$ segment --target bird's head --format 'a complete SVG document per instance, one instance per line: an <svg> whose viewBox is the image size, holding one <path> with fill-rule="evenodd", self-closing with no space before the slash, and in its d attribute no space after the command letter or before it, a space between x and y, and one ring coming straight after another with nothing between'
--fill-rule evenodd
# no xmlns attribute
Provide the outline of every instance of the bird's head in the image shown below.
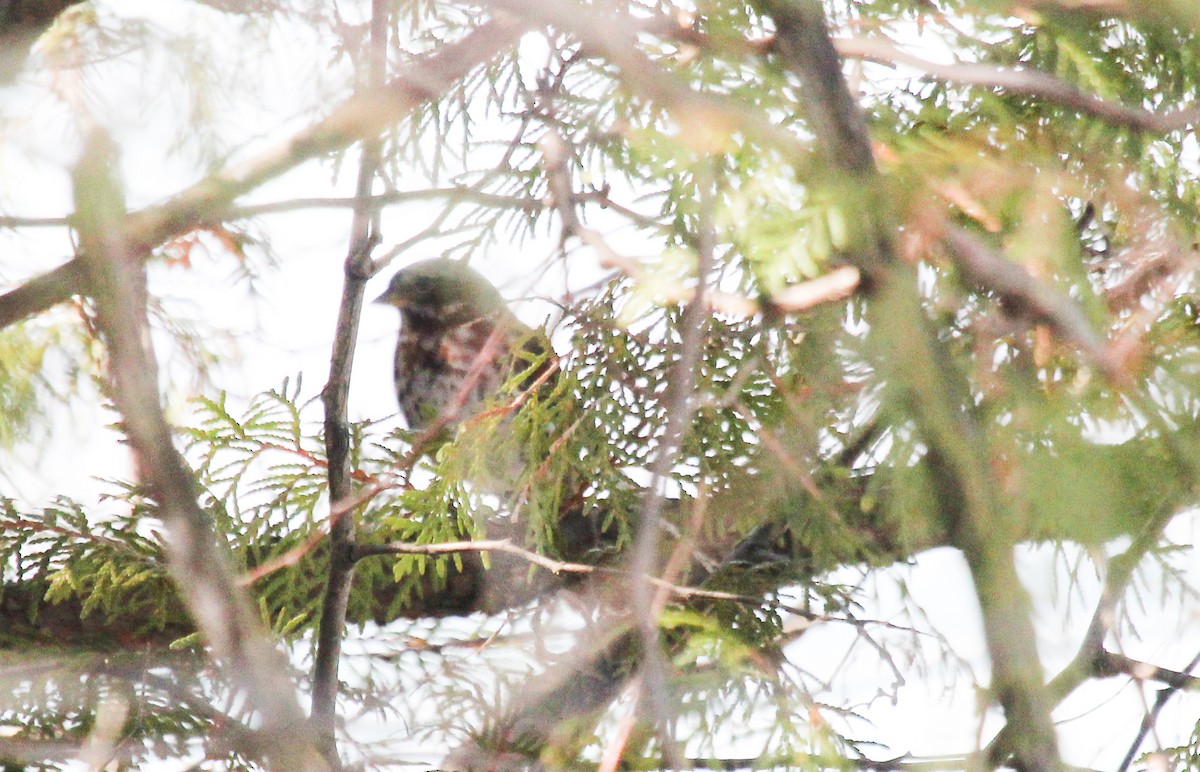
<svg viewBox="0 0 1200 772"><path fill-rule="evenodd" d="M484 277L461 261L438 258L418 262L404 268L394 275L386 291L374 301L399 308L406 322L424 326L456 326L486 316L507 313L507 306L495 287Z"/></svg>

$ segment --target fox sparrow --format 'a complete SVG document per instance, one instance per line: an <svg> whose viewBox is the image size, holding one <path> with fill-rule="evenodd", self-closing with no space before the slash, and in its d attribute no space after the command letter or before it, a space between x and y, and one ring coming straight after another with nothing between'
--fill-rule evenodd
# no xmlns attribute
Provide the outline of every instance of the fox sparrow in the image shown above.
<svg viewBox="0 0 1200 772"><path fill-rule="evenodd" d="M401 328L394 360L394 381L400 408L410 429L423 430L441 425L451 427L478 410L482 401L498 392L511 377L529 369L521 388L528 388L549 366L549 341L517 319L493 285L463 262L440 258L415 263L399 271L376 302L398 307L401 314Z"/></svg>

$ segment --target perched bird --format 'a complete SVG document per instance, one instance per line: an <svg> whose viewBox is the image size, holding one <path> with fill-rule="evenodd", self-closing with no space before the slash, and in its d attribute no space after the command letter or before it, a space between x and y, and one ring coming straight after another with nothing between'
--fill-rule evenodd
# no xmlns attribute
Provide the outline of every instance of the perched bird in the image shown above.
<svg viewBox="0 0 1200 772"><path fill-rule="evenodd" d="M475 414L517 374L523 375L517 389L526 391L539 382L551 384L557 364L546 335L520 322L490 281L459 260L431 259L408 265L393 276L386 291L375 302L396 307L402 316L394 363L394 382L400 408L410 429L420 431L451 428ZM595 558L595 551L613 549L620 531L608 508L622 499L628 507L643 491L619 473L608 480L610 497L601 504L586 503L580 494L595 478L561 470L555 481L568 495L553 501L555 509L548 515L557 522L556 553L568 559ZM505 448L501 444L475 447L487 457L487 479L473 479L472 483L506 498L514 491L513 480L529 460L527 447ZM734 550L735 560L755 560L772 542L759 534ZM692 552L707 571L718 563L698 550ZM662 527L678 535L670 522ZM668 512L677 508L677 502L667 505Z"/></svg>
<svg viewBox="0 0 1200 772"><path fill-rule="evenodd" d="M397 307L401 315L401 327L394 359L394 382L400 408L410 429L423 430L439 426L453 426L478 410L482 401L498 392L514 374L530 370L520 386L528 389L551 365L549 344L545 337L518 320L494 286L463 262L440 258L413 263L396 273L385 292L375 302Z"/></svg>

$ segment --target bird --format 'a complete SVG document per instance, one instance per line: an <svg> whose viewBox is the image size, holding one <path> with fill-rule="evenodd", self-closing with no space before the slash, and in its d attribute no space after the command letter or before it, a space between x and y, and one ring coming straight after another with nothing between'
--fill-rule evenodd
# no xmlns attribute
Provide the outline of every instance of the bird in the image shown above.
<svg viewBox="0 0 1200 772"><path fill-rule="evenodd" d="M400 309L401 323L394 358L394 385L400 409L410 430L434 433L457 427L478 413L519 374L518 392L553 391L558 376L556 359L547 335L519 321L497 289L484 277L463 262L438 257L410 264L396 273L375 302ZM611 481L611 492L621 492L599 505L586 503L580 494L592 481L569 472L557 481L568 494L550 516L557 522L556 554L572 560L615 547L620 531L607 509L617 499L639 496L643 491L632 481L618 474ZM475 448L487 457L488 479L472 481L506 499L513 495L513 481L530 460L522 447L511 453L493 443ZM734 552L738 559L749 558L752 546L759 549L760 536ZM717 562L694 548L693 553L709 571ZM542 427L547 432L559 431L553 424Z"/></svg>
<svg viewBox="0 0 1200 772"><path fill-rule="evenodd" d="M463 262L439 257L412 263L397 272L375 302L399 309L401 320L394 361L394 384L400 410L410 430L423 433L414 445L466 426L472 417L477 416L509 385L516 394L529 394L530 400L557 397L571 404L558 406L570 410L573 397L561 394L558 362L547 334L520 322L494 285ZM505 414L469 438L467 451L483 462L472 466L468 483L475 491L496 496L512 518L504 533L511 535L517 512L523 508L527 522L543 505L556 501L544 515L556 523L557 554L573 560L616 540L617 527L601 525L602 512L583 505L581 493L589 481L558 466L560 474L551 482L567 493L563 498L532 501L521 475L539 468L546 457L533 457L527 440L515 436L512 424L520 419L516 410ZM561 429L551 420L533 430L544 435L532 444L544 448Z"/></svg>
<svg viewBox="0 0 1200 772"><path fill-rule="evenodd" d="M455 427L480 410L486 400L502 391L505 384L518 373L527 373L519 385L524 390L548 379L547 369L555 366L548 337L518 320L494 285L464 262L444 257L418 261L398 271L375 302L399 308L402 322L395 351L393 379L400 410L410 430L429 431Z"/></svg>

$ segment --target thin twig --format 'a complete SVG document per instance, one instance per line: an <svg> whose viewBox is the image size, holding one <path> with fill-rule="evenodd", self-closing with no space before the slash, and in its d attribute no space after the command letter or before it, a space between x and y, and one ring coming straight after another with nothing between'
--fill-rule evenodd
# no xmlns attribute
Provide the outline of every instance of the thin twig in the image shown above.
<svg viewBox="0 0 1200 772"><path fill-rule="evenodd" d="M493 539L423 544L400 542L358 545L354 553L356 561L372 556L406 554L431 556L469 552L499 552L511 555L547 570L556 575L571 574L595 574L615 577L629 580L633 575L628 571L600 566L557 560L531 551L519 546L508 539ZM772 605L770 601L757 597L675 584L652 574L645 574L637 578L682 599L696 599L733 602L757 606Z"/></svg>
<svg viewBox="0 0 1200 772"><path fill-rule="evenodd" d="M631 584L634 611L637 615L643 648L643 672L646 700L660 730L665 733L671 722L670 710L665 701L667 664L661 650L655 599L649 582L637 578L653 574L659 561L660 523L664 502L663 485L668 478L690 429L696 406L694 392L704 345L704 328L709 316L708 306L702 299L714 267L715 234L712 228L716 181L710 167L705 166L697 181L701 229L698 242L694 299L684 308L680 322L678 356L668 376L665 427L653 461L650 465L652 480L650 488L643 497L643 505L635 530L629 561L630 570L635 579ZM672 757L679 752L664 733L663 742L665 759L676 766L679 762Z"/></svg>
<svg viewBox="0 0 1200 772"><path fill-rule="evenodd" d="M63 227L71 224L71 217L36 217L28 216L9 215L0 217L0 228L12 228Z"/></svg>
<svg viewBox="0 0 1200 772"><path fill-rule="evenodd" d="M363 141L356 192L359 202L354 210L349 249L344 266L344 280L328 381L321 394L325 410L324 428L331 513L328 575L317 636L312 679L312 721L321 737L323 754L333 767L341 768L335 734L338 675L344 626L353 579L356 526L353 516L347 516L348 504L356 498L351 474L348 405L350 381L366 282L375 274L370 254L380 240L378 209L369 202L381 161L382 139L374 134ZM368 91L377 90L386 79L389 8L387 0L372 0L369 59L366 79ZM340 507L341 515L333 517Z"/></svg>
<svg viewBox="0 0 1200 772"><path fill-rule="evenodd" d="M1039 70L1007 68L975 63L938 64L911 54L883 38L839 38L834 40L837 51L843 56L887 64L903 64L920 70L936 81L1002 89L1006 92L1044 99L1115 125L1146 132L1165 133L1185 129L1200 122L1200 107L1159 113L1104 100L1082 91L1073 85L1050 74Z"/></svg>
<svg viewBox="0 0 1200 772"><path fill-rule="evenodd" d="M1184 688L1196 689L1200 682L1200 678L1190 675L1190 671L1200 664L1200 653L1198 653L1181 673L1175 674L1179 677L1172 680L1167 687L1159 691L1154 704L1151 709L1144 717L1137 734L1121 764L1118 768L1118 772L1126 772L1135 759L1138 751L1150 730L1156 725L1159 716L1166 705L1177 692ZM1156 668L1160 673L1162 669Z"/></svg>
<svg viewBox="0 0 1200 772"><path fill-rule="evenodd" d="M134 254L144 260L154 247L204 224L219 219L235 199L308 160L321 157L366 138L375 136L423 103L436 99L475 67L516 42L531 23L512 15L486 21L459 41L440 46L434 53L417 61L383 87L366 91L336 106L328 116L244 162L227 167L184 190L162 205L127 214L118 226ZM80 275L77 259L28 281L0 297L0 329L65 300L80 290Z"/></svg>

